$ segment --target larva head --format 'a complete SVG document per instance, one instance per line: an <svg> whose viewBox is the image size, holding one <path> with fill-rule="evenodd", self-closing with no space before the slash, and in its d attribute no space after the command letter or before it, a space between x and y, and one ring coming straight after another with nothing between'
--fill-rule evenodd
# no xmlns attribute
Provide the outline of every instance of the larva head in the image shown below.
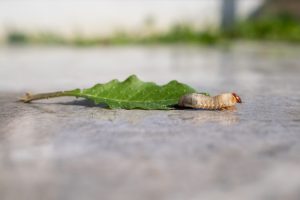
<svg viewBox="0 0 300 200"><path fill-rule="evenodd" d="M242 103L242 101L240 97L235 93L232 93L232 94L235 99L237 103Z"/></svg>

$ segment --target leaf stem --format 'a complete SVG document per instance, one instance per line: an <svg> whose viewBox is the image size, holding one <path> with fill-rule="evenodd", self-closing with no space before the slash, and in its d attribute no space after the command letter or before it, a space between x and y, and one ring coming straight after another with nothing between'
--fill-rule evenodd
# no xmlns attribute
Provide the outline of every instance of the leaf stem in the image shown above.
<svg viewBox="0 0 300 200"><path fill-rule="evenodd" d="M44 99L60 97L67 96L78 96L74 94L74 91L58 91L56 92L46 93L42 93L34 94L26 93L25 96L21 97L19 100L25 103L30 103L31 101Z"/></svg>

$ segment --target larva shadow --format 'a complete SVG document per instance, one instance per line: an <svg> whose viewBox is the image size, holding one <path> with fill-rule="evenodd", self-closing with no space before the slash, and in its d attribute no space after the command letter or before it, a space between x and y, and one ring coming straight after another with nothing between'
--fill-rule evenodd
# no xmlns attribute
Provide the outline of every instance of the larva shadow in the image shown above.
<svg viewBox="0 0 300 200"><path fill-rule="evenodd" d="M223 125L230 125L234 124L239 123L240 119L237 113L232 110L217 110L197 109L180 109L176 110L175 111L175 112L169 115L169 117L176 120L180 119L185 123L192 123L196 125L210 123L215 123Z"/></svg>
<svg viewBox="0 0 300 200"><path fill-rule="evenodd" d="M213 109L203 108L196 108L188 107L184 107L177 105L176 106L175 104L174 109L178 110L182 110L195 112L200 111L208 111L212 112L221 111L236 111L237 109L237 107L235 106L226 107Z"/></svg>

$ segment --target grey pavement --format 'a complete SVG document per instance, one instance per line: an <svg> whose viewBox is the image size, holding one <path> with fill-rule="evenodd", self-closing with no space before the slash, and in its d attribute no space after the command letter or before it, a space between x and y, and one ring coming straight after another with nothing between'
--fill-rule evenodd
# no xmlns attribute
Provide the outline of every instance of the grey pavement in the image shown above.
<svg viewBox="0 0 300 200"><path fill-rule="evenodd" d="M236 200L300 200L300 46L279 44L239 43L230 48L204 48L189 46L159 47L111 47L79 49L60 47L0 47L0 200L53 200L111 199L134 200L199 200ZM88 87L98 82L104 82L114 78L124 79L131 74L136 74L144 80L165 83L173 78L187 83L202 91L207 91L213 94L230 91L236 91L245 103L237 106L235 110L225 111L185 110L159 111L127 110L109 110L82 99L68 98L61 98L39 101L29 104L15 102L26 91L39 92Z"/></svg>

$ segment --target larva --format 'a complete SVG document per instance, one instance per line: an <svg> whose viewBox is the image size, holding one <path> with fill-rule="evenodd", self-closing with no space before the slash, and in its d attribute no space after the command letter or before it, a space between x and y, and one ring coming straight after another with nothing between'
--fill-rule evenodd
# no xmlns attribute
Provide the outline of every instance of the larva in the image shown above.
<svg viewBox="0 0 300 200"><path fill-rule="evenodd" d="M185 96L181 97L178 103L179 107L186 107L200 109L216 110L221 109L226 109L232 107L237 103L242 103L241 99L237 94L233 93L226 93L222 94L212 97L197 93L190 93L192 94L183 95Z"/></svg>

